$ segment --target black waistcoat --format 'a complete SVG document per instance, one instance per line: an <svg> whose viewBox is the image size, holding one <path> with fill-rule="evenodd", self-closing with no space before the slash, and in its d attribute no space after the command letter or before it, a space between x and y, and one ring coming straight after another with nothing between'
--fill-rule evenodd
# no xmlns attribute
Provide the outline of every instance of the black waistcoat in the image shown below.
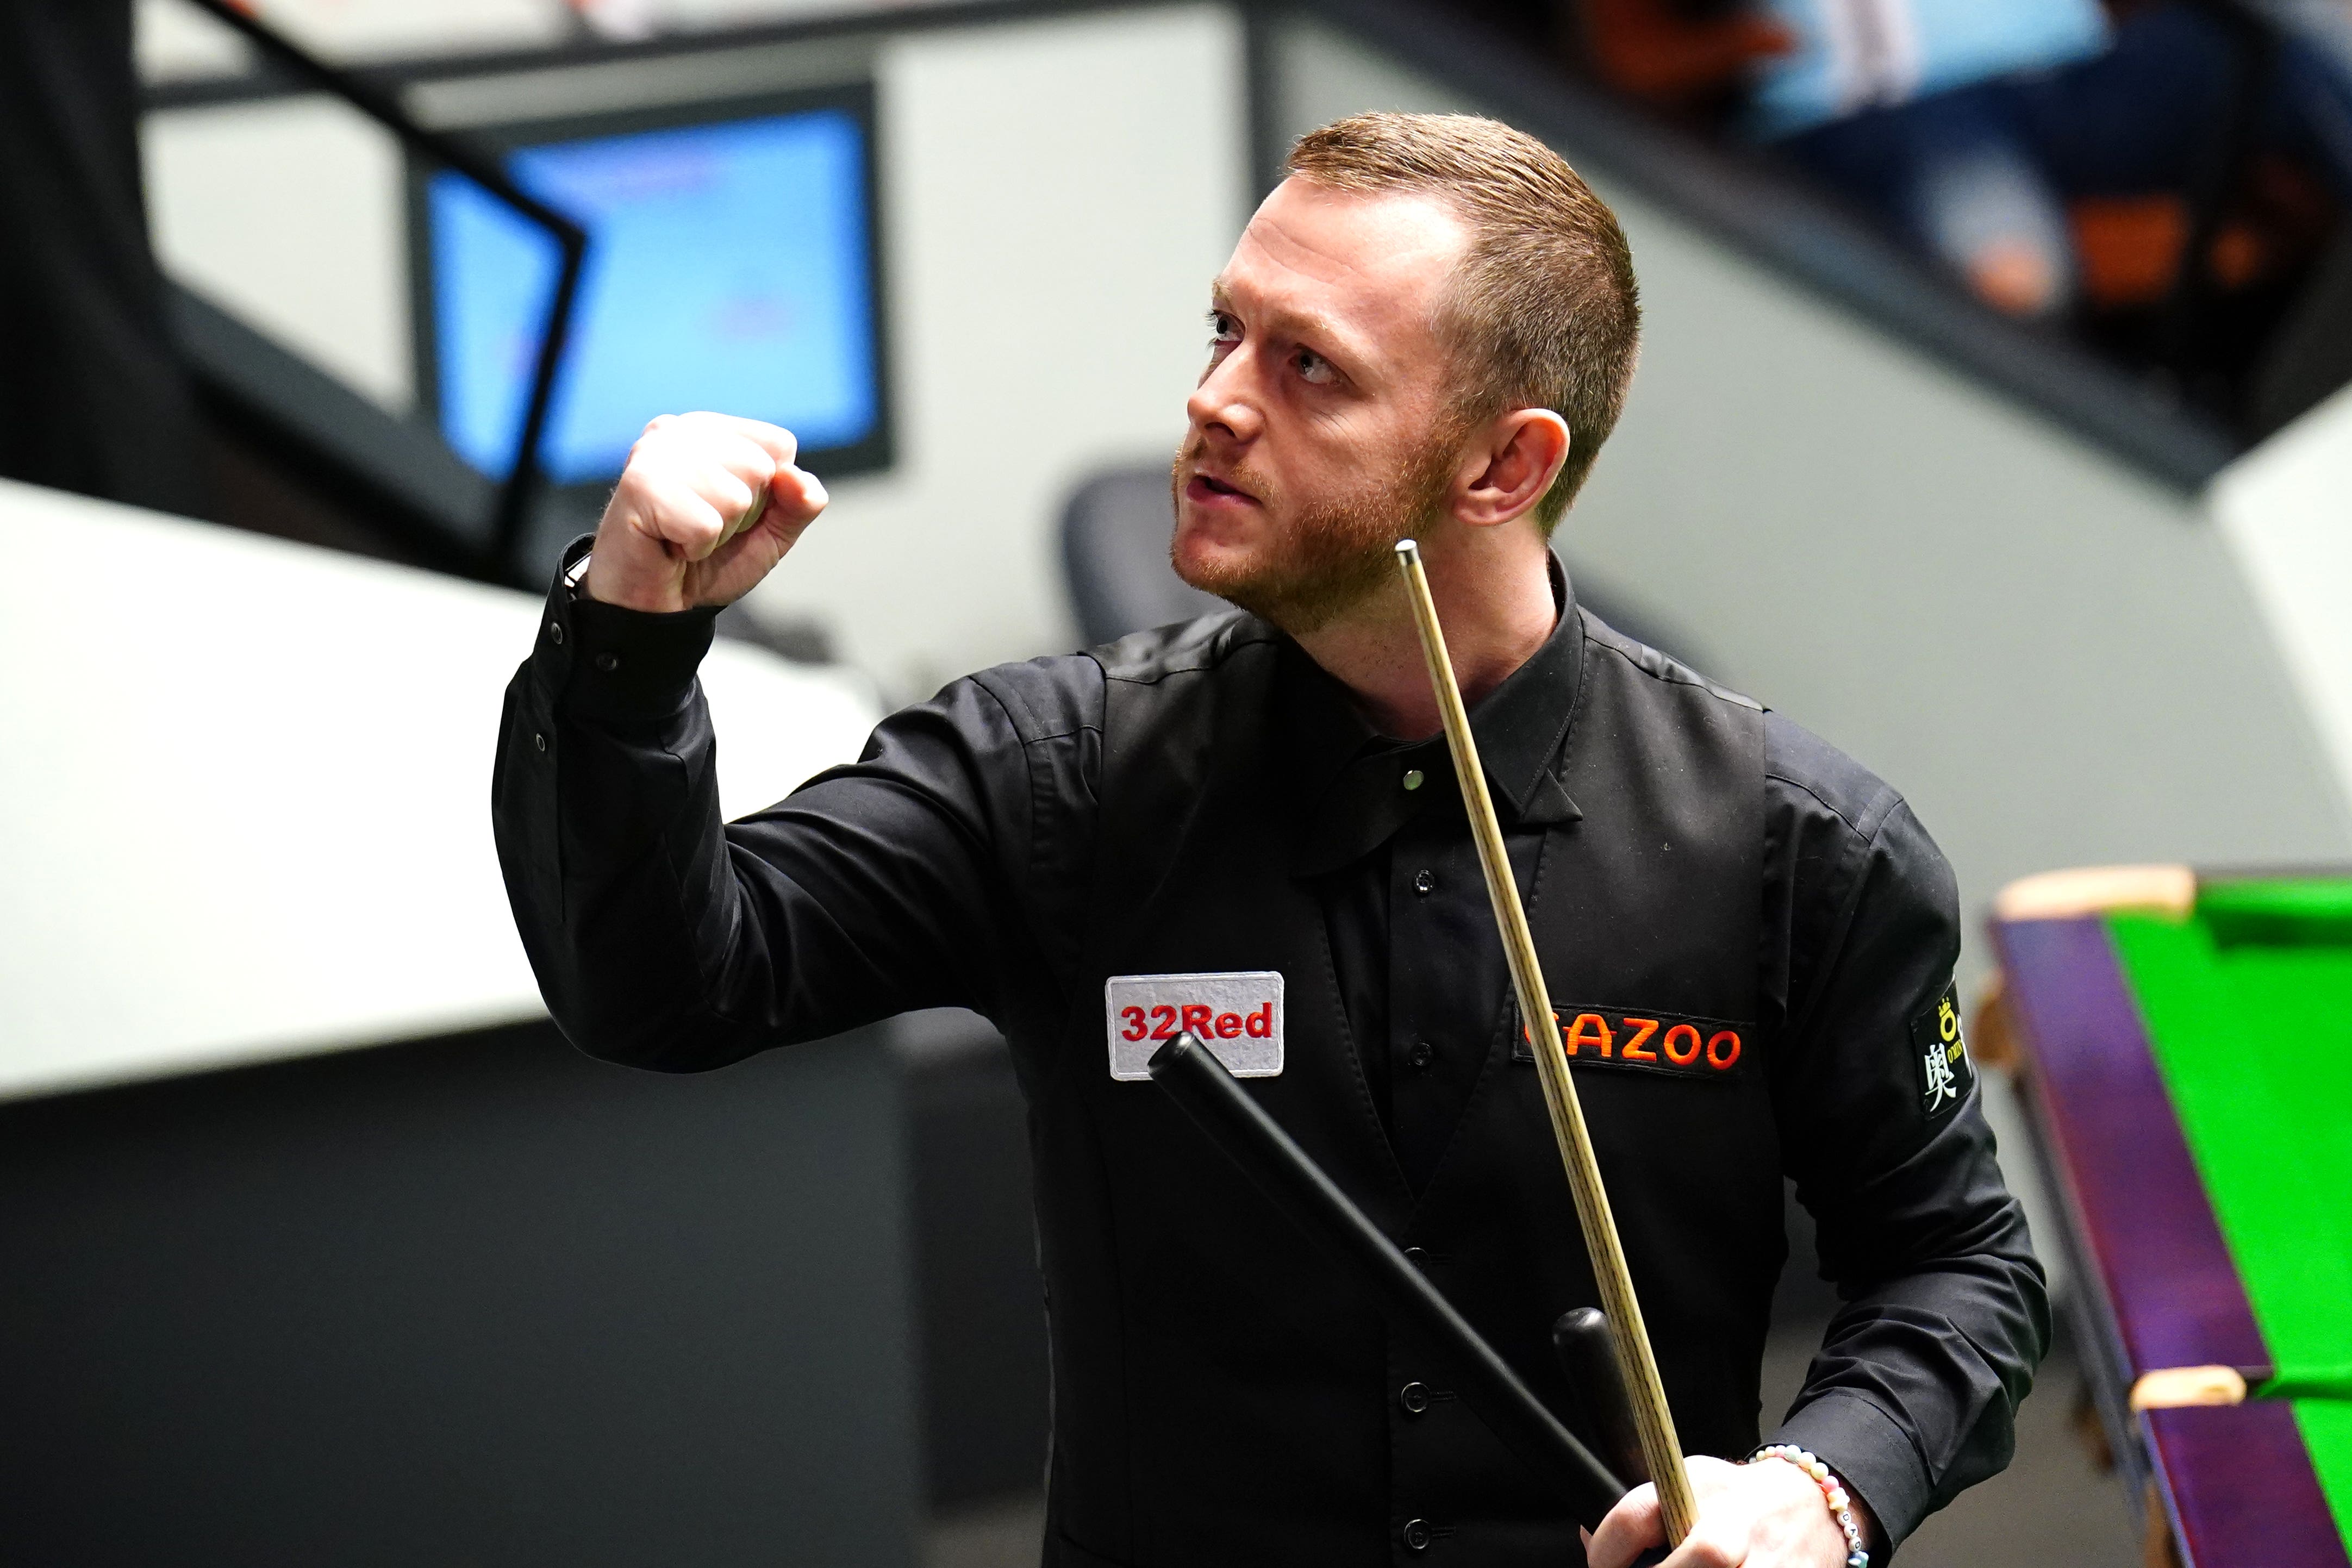
<svg viewBox="0 0 2352 1568"><path fill-rule="evenodd" d="M1054 1428L1046 1561L1050 1564L1566 1564L1580 1560L1574 1526L1457 1399L1421 1347L1367 1302L1150 1084L1110 1079L1100 987L1108 976L1276 969L1286 977L1286 1065L1248 1089L1400 1245L1420 1249L1433 1280L1555 1409L1567 1403L1547 1337L1557 1315L1596 1296L1539 1088L1507 1008L1460 1128L1419 1198L1408 1190L1365 1085L1314 892L1290 872L1300 804L1270 733L1278 641L1263 623L1233 614L1104 649L1108 682L1100 830L1083 967L1064 1039L1027 1057L1042 1253L1052 1331ZM1556 772L1582 817L1545 830L1525 898L1554 1002L1567 1018L1589 1011L1627 1046L1644 1019L1687 1023L1674 1054L1715 1047L1677 1066L1654 1031L1634 1063L1580 1050L1576 1077L1685 1449L1738 1455L1756 1441L1758 1374L1772 1284L1783 1257L1779 1154L1755 1007L1763 822L1761 714L1585 617L1573 716ZM1415 1381L1433 1394L1417 1414L1398 1395Z"/></svg>

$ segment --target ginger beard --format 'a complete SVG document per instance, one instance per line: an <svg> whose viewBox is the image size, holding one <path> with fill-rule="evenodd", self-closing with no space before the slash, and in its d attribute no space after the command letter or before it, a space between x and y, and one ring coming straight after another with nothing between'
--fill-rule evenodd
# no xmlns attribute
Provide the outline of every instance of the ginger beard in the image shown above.
<svg viewBox="0 0 2352 1568"><path fill-rule="evenodd" d="M1305 504L1277 527L1267 544L1244 561L1217 561L1188 571L1171 546L1171 562L1181 579L1297 636L1312 633L1395 583L1395 543L1423 530L1438 516L1449 490L1466 421L1453 415L1443 417L1425 439L1386 472L1370 475L1354 493ZM1279 492L1263 473L1242 464L1230 468L1231 483L1265 504ZM1189 465L1202 448L1197 432L1180 448L1171 468L1171 489L1180 504Z"/></svg>

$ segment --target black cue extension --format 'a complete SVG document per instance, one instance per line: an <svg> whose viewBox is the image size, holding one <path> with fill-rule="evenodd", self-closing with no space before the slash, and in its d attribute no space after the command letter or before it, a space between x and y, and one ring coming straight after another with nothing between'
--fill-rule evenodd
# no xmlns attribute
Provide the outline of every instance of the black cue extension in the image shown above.
<svg viewBox="0 0 2352 1568"><path fill-rule="evenodd" d="M1211 1051L1184 1032L1156 1051L1147 1065L1150 1076L1281 1210L1348 1264L1384 1306L1433 1340L1471 1410L1546 1483L1559 1490L1580 1524L1594 1530L1628 1489L1531 1393L1507 1364L1402 1253L1253 1099Z"/></svg>
<svg viewBox="0 0 2352 1568"><path fill-rule="evenodd" d="M1612 1340L1613 1331L1604 1312L1597 1307L1573 1308L1556 1321L1552 1331L1555 1352L1586 1428L1598 1441L1606 1463L1619 1475L1637 1484L1651 1480Z"/></svg>

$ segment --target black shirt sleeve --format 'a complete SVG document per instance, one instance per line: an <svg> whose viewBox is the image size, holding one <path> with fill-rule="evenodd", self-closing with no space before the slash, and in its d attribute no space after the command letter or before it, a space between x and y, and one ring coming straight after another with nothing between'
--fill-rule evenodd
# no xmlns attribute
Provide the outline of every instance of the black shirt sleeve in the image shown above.
<svg viewBox="0 0 2352 1568"><path fill-rule="evenodd" d="M1786 1171L1816 1223L1822 1271L1843 1300L1776 1441L1811 1449L1870 1504L1892 1542L1900 1542L1928 1513L2006 1465L2014 1447L2013 1416L2049 1341L2047 1296L2020 1206L2005 1188L1972 1070L1959 1049L1952 972L1961 945L1956 886L1947 862L1896 792L1786 719L1769 714L1765 994L1784 1011L1774 1082Z"/></svg>
<svg viewBox="0 0 2352 1568"><path fill-rule="evenodd" d="M552 1015L575 1045L604 1059L675 1071L717 1067L772 1046L825 1036L909 1009L957 1004L994 1018L1048 1003L1056 952L1036 934L1066 929L1045 906L1070 894L1075 878L1050 874L1089 840L1102 677L1089 659L1045 660L970 677L882 722L856 763L822 773L779 803L730 825L719 821L710 718L694 671L710 644L712 612L655 616L572 596L559 580L549 599L535 650L508 688L494 785L495 837L522 939Z"/></svg>

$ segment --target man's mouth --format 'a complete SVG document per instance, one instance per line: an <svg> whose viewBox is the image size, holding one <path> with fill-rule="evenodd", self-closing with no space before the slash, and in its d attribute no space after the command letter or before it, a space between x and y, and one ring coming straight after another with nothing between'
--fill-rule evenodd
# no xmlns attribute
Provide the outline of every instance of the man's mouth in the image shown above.
<svg viewBox="0 0 2352 1568"><path fill-rule="evenodd" d="M1234 486L1210 474L1196 470L1187 485L1188 497L1196 501L1222 498L1255 501L1255 497Z"/></svg>

